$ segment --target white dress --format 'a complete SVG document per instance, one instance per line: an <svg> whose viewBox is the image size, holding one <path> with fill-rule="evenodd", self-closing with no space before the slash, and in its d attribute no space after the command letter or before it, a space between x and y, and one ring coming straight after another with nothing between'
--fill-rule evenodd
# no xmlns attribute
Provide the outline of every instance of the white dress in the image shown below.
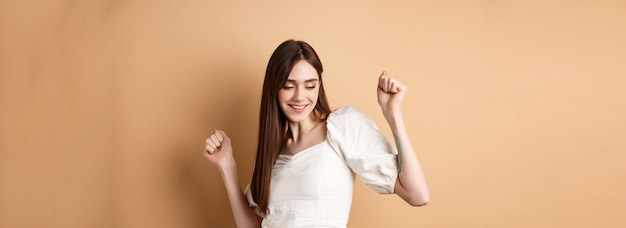
<svg viewBox="0 0 626 228"><path fill-rule="evenodd" d="M271 181L268 207L269 213L263 216L257 209L257 214L264 217L261 227L346 227L351 206L355 173L367 185L376 192L383 194L393 194L398 173L397 166L397 150L378 130L375 124L369 117L349 106L345 106L338 109L329 115L327 119L327 133L325 141L292 155L280 155L273 168ZM252 207L258 206L253 200L250 191L246 189L247 200Z"/></svg>

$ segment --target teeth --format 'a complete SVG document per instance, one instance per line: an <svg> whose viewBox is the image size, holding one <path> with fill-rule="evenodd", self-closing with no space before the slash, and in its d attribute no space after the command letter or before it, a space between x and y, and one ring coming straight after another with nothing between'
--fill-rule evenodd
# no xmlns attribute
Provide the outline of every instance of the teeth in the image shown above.
<svg viewBox="0 0 626 228"><path fill-rule="evenodd" d="M290 105L294 108L297 109L302 109L306 106L304 105Z"/></svg>

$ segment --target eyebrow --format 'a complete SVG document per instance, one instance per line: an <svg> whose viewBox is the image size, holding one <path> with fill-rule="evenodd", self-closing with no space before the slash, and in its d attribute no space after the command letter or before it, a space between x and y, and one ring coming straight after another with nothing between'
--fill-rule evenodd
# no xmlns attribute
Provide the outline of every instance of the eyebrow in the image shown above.
<svg viewBox="0 0 626 228"><path fill-rule="evenodd" d="M309 79L304 81L304 83L316 82L320 81L316 78L312 78L314 79ZM296 83L296 80L291 79L287 79L287 82L294 83Z"/></svg>

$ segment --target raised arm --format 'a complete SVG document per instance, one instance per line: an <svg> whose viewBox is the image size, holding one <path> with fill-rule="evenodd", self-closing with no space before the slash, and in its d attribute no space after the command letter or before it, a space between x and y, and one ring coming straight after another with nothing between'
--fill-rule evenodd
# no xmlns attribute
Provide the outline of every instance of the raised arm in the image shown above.
<svg viewBox="0 0 626 228"><path fill-rule="evenodd" d="M404 200L412 206L421 206L426 205L429 201L429 193L425 178L422 169L409 138L404 124L400 106L404 96L407 91L407 87L398 81L387 76L387 72L383 71L379 78L377 92L379 105L380 105L384 116L390 127L394 136L398 152L398 161L399 173L395 188L395 192Z"/></svg>
<svg viewBox="0 0 626 228"><path fill-rule="evenodd" d="M233 156L231 142L225 132L220 130L215 130L213 135L206 139L205 156L208 160L218 168L226 188L227 193L233 214L237 227L241 228L256 227L260 227L259 219L252 208L249 205L242 190L237 172L236 163Z"/></svg>

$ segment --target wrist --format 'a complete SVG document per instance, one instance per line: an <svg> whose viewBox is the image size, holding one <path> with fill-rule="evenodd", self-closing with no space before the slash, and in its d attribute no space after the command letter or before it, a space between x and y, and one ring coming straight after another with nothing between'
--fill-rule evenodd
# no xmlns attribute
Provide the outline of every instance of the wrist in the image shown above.
<svg viewBox="0 0 626 228"><path fill-rule="evenodd" d="M402 117L402 115L400 109L383 109L383 115L388 122L395 122L395 120L403 118Z"/></svg>
<svg viewBox="0 0 626 228"><path fill-rule="evenodd" d="M236 173L237 169L236 163L233 161L229 162L224 162L221 164L217 166L217 167L219 171L222 176L226 176L233 173Z"/></svg>
<svg viewBox="0 0 626 228"><path fill-rule="evenodd" d="M383 112L383 114L389 126L394 134L398 133L398 131L404 131L404 125L403 118L401 113L398 109L397 111L393 111Z"/></svg>

